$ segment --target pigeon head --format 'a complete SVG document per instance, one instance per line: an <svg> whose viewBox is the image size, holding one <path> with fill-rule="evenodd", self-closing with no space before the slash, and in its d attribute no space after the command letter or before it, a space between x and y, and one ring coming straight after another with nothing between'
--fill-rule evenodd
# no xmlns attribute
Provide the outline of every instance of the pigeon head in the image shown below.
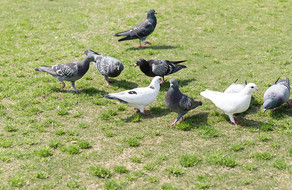
<svg viewBox="0 0 292 190"><path fill-rule="evenodd" d="M258 86L257 88L256 84L252 83L248 83L242 91L244 93L250 94L254 92L254 91L258 91Z"/></svg>
<svg viewBox="0 0 292 190"><path fill-rule="evenodd" d="M160 84L162 81L162 77L158 76L157 76L153 78L151 84L150 83L150 88L152 88L156 89L158 86L160 89Z"/></svg>
<svg viewBox="0 0 292 190"><path fill-rule="evenodd" d="M150 9L147 13L147 17L152 16L155 14L158 14L154 11L156 10Z"/></svg>
<svg viewBox="0 0 292 190"><path fill-rule="evenodd" d="M278 106L279 100L276 96L269 96L264 102L263 104L264 112L268 109L272 109Z"/></svg>
<svg viewBox="0 0 292 190"><path fill-rule="evenodd" d="M134 66L134 67L139 66L143 63L147 61L146 60L142 58L139 58L136 62Z"/></svg>
<svg viewBox="0 0 292 190"><path fill-rule="evenodd" d="M85 60L90 62L94 61L94 57L93 54L90 54L86 56Z"/></svg>
<svg viewBox="0 0 292 190"><path fill-rule="evenodd" d="M173 78L170 80L170 87L173 88L177 88L178 87L178 83L177 79Z"/></svg>

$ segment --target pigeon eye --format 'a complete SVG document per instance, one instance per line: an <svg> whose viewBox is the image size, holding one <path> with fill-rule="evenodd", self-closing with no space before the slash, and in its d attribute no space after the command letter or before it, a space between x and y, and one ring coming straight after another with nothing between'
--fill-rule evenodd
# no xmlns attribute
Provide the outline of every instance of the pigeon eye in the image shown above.
<svg viewBox="0 0 292 190"><path fill-rule="evenodd" d="M254 88L254 86L251 86L251 88Z"/></svg>

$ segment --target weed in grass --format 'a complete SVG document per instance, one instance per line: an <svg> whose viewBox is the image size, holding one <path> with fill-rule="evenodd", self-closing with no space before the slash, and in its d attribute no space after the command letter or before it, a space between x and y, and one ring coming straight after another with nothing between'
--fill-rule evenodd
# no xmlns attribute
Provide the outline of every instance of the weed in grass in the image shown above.
<svg viewBox="0 0 292 190"><path fill-rule="evenodd" d="M105 131L104 134L106 137L112 137L117 136L117 134L111 131Z"/></svg>
<svg viewBox="0 0 292 190"><path fill-rule="evenodd" d="M113 116L117 115L117 110L110 109L106 112L111 116Z"/></svg>
<svg viewBox="0 0 292 190"><path fill-rule="evenodd" d="M274 143L273 144L272 142L271 147L275 149L278 149L282 146L276 142Z"/></svg>
<svg viewBox="0 0 292 190"><path fill-rule="evenodd" d="M80 188L80 185L77 180L73 179L71 179L67 182L66 186L69 188L74 189Z"/></svg>
<svg viewBox="0 0 292 190"><path fill-rule="evenodd" d="M149 163L143 166L144 169L149 171L153 171L158 164L158 162L153 162Z"/></svg>
<svg viewBox="0 0 292 190"><path fill-rule="evenodd" d="M24 186L25 184L26 186L26 180L25 182L24 175L22 174L18 174L16 175L15 175L9 178L8 180L8 184L12 187L16 187L20 188Z"/></svg>
<svg viewBox="0 0 292 190"><path fill-rule="evenodd" d="M71 145L60 147L60 149L61 151L66 152L72 155L77 154L81 153L80 152L80 150L79 146L73 144Z"/></svg>
<svg viewBox="0 0 292 190"><path fill-rule="evenodd" d="M187 122L182 122L180 123L176 125L175 124L175 128L185 131L189 131L193 128L191 124Z"/></svg>
<svg viewBox="0 0 292 190"><path fill-rule="evenodd" d="M125 173L129 172L127 168L125 167L127 166L114 166L114 171L121 174L124 173Z"/></svg>
<svg viewBox="0 0 292 190"><path fill-rule="evenodd" d="M155 131L154 134L156 136L161 136L162 134L162 132L160 131Z"/></svg>
<svg viewBox="0 0 292 190"><path fill-rule="evenodd" d="M129 181L133 181L136 180L141 177L144 176L144 172L139 170L138 171L130 172L132 173L128 174L127 178Z"/></svg>
<svg viewBox="0 0 292 190"><path fill-rule="evenodd" d="M77 111L79 112L75 112L73 115L74 118L80 118L83 114L84 113Z"/></svg>
<svg viewBox="0 0 292 190"><path fill-rule="evenodd" d="M102 113L100 116L101 119L104 120L109 120L110 116L110 114L108 113Z"/></svg>
<svg viewBox="0 0 292 190"><path fill-rule="evenodd" d="M249 146L254 146L255 145L255 141L253 140L245 140L244 139L243 144Z"/></svg>
<svg viewBox="0 0 292 190"><path fill-rule="evenodd" d="M61 116L68 115L69 114L68 110L64 109L59 109L57 112L57 114Z"/></svg>
<svg viewBox="0 0 292 190"><path fill-rule="evenodd" d="M127 142L129 146L134 147L138 147L140 144L139 140L135 137L131 137L127 139Z"/></svg>
<svg viewBox="0 0 292 190"><path fill-rule="evenodd" d="M177 177L180 176L182 176L184 173L183 169L180 167L174 166L170 166L165 169L168 173Z"/></svg>
<svg viewBox="0 0 292 190"><path fill-rule="evenodd" d="M92 174L98 177L103 178L110 178L111 176L111 171L99 165L97 166L91 166L90 165L89 170L91 173Z"/></svg>
<svg viewBox="0 0 292 190"><path fill-rule="evenodd" d="M263 142L266 142L270 140L270 138L265 134L260 134L259 136L259 140Z"/></svg>
<svg viewBox="0 0 292 190"><path fill-rule="evenodd" d="M59 136L64 135L65 135L65 131L63 129L59 129L55 131L55 134Z"/></svg>
<svg viewBox="0 0 292 190"><path fill-rule="evenodd" d="M257 168L254 164L248 163L242 166L247 170L251 172L257 170Z"/></svg>
<svg viewBox="0 0 292 190"><path fill-rule="evenodd" d="M131 122L140 122L141 120L141 116L142 118L141 114L136 114L130 117L130 119Z"/></svg>
<svg viewBox="0 0 292 190"><path fill-rule="evenodd" d="M45 179L49 178L49 174L47 172L43 171L38 171L36 174L36 178L41 179Z"/></svg>
<svg viewBox="0 0 292 190"><path fill-rule="evenodd" d="M274 129L273 125L269 124L265 124L260 126L260 130L266 132L271 131L275 130Z"/></svg>
<svg viewBox="0 0 292 190"><path fill-rule="evenodd" d="M118 107L118 111L125 111L125 105L119 105Z"/></svg>
<svg viewBox="0 0 292 190"><path fill-rule="evenodd" d="M9 139L4 138L0 138L0 147L4 148L8 148L12 146L13 145L13 141Z"/></svg>
<svg viewBox="0 0 292 190"><path fill-rule="evenodd" d="M120 184L115 180L108 180L110 181L106 181L104 185L104 189L109 190L117 190L122 188Z"/></svg>
<svg viewBox="0 0 292 190"><path fill-rule="evenodd" d="M243 145L240 143L235 144L231 145L231 150L235 152L238 152L244 149Z"/></svg>
<svg viewBox="0 0 292 190"><path fill-rule="evenodd" d="M248 185L252 183L254 181L251 179L244 179L240 182L244 185Z"/></svg>
<svg viewBox="0 0 292 190"><path fill-rule="evenodd" d="M211 187L211 183L209 181L207 176L205 175L197 175L196 178L196 182L193 184L197 187L195 188L202 189L207 189Z"/></svg>
<svg viewBox="0 0 292 190"><path fill-rule="evenodd" d="M78 126L83 129L84 129L89 127L89 123L85 121L82 121L78 123Z"/></svg>
<svg viewBox="0 0 292 190"><path fill-rule="evenodd" d="M77 131L73 130L67 130L66 133L67 134L71 136L79 136L79 133Z"/></svg>
<svg viewBox="0 0 292 190"><path fill-rule="evenodd" d="M212 138L217 137L219 136L219 132L215 127L211 126L200 126L199 128L198 135L202 137L203 138Z"/></svg>
<svg viewBox="0 0 292 190"><path fill-rule="evenodd" d="M260 159L265 160L270 160L274 157L271 153L267 152L259 153L261 152L254 152L256 153L251 153L250 156L252 158Z"/></svg>
<svg viewBox="0 0 292 190"><path fill-rule="evenodd" d="M161 190L177 190L179 189L169 183L165 183L161 186Z"/></svg>
<svg viewBox="0 0 292 190"><path fill-rule="evenodd" d="M276 168L280 170L283 170L287 168L287 165L285 160L281 159L278 159L274 161L273 166Z"/></svg>
<svg viewBox="0 0 292 190"><path fill-rule="evenodd" d="M220 152L215 152L213 153L208 155L206 159L206 160L209 164L223 166L231 167L232 168L236 166L237 165L235 161L232 157L228 155L224 155Z"/></svg>
<svg viewBox="0 0 292 190"><path fill-rule="evenodd" d="M34 155L41 157L48 157L53 155L52 151L48 148L44 147L45 148L40 148L36 150L34 150Z"/></svg>
<svg viewBox="0 0 292 190"><path fill-rule="evenodd" d="M149 182L152 183L158 183L159 181L159 177L153 176L149 176L148 179Z"/></svg>
<svg viewBox="0 0 292 190"><path fill-rule="evenodd" d="M291 147L287 150L288 154L288 155L292 156L292 147Z"/></svg>
<svg viewBox="0 0 292 190"><path fill-rule="evenodd" d="M89 142L85 140L81 140L77 142L77 145L82 149L86 149L91 148L91 146Z"/></svg>
<svg viewBox="0 0 292 190"><path fill-rule="evenodd" d="M58 139L52 139L48 142L48 146L55 149L61 147L62 145L61 141Z"/></svg>
<svg viewBox="0 0 292 190"><path fill-rule="evenodd" d="M15 132L19 129L18 128L12 125L6 125L4 128L5 131L10 132Z"/></svg>
<svg viewBox="0 0 292 190"><path fill-rule="evenodd" d="M141 163L142 161L142 159L141 158L137 156L132 156L134 157L130 157L130 160L135 163Z"/></svg>
<svg viewBox="0 0 292 190"><path fill-rule="evenodd" d="M196 165L200 162L201 159L196 155L192 154L183 154L185 155L181 155L179 159L181 165L185 167L192 167Z"/></svg>

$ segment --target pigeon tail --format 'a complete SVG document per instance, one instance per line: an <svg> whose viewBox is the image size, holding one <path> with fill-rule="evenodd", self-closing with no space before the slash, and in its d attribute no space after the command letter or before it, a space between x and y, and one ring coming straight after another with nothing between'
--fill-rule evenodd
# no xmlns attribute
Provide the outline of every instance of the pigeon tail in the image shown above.
<svg viewBox="0 0 292 190"><path fill-rule="evenodd" d="M188 61L187 60L183 60L181 61L168 61L171 63L176 64L184 62Z"/></svg>
<svg viewBox="0 0 292 190"><path fill-rule="evenodd" d="M119 41L123 41L135 39L138 37L132 36L127 36L127 37L117 40Z"/></svg>
<svg viewBox="0 0 292 190"><path fill-rule="evenodd" d="M93 54L100 55L100 54L90 49L86 50L83 52L87 55L91 53Z"/></svg>
<svg viewBox="0 0 292 190"><path fill-rule="evenodd" d="M53 71L52 67L48 66L41 66L37 68L35 68L36 71L45 72L50 73L48 74L55 75L56 74L54 70Z"/></svg>
<svg viewBox="0 0 292 190"><path fill-rule="evenodd" d="M103 96L106 98L111 99L118 100L123 103L127 103L125 104L129 103L125 101L116 97L108 96Z"/></svg>
<svg viewBox="0 0 292 190"><path fill-rule="evenodd" d="M129 31L119 32L121 33L117 33L113 36L129 36L131 34L131 30L127 30Z"/></svg>

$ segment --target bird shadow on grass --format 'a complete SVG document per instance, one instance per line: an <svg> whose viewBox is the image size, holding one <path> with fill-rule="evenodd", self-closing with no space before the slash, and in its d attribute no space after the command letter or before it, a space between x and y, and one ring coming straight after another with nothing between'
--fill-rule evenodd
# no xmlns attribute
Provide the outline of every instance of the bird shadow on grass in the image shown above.
<svg viewBox="0 0 292 190"><path fill-rule="evenodd" d="M126 49L126 51L130 51L135 50L135 51L140 50L151 49L155 50L160 49L173 49L177 48L176 46L162 45L160 46L148 46L141 48L137 47L133 47Z"/></svg>
<svg viewBox="0 0 292 190"><path fill-rule="evenodd" d="M196 81L196 79L192 78L194 79L189 79L181 80L177 81L179 82L179 86L182 87L187 85L193 81ZM167 81L163 84L161 86L160 90L163 91L168 91L169 87L170 87L169 82L172 78L170 77L168 77ZM166 77L165 78L166 80Z"/></svg>
<svg viewBox="0 0 292 190"><path fill-rule="evenodd" d="M111 78L110 85L119 87L120 88L126 89L127 90L131 89L139 87L138 86L138 84L125 80L116 80Z"/></svg>
<svg viewBox="0 0 292 190"><path fill-rule="evenodd" d="M234 119L237 121L238 125L238 126L248 128L259 129L263 126L266 125L270 125L266 123L261 121L256 121L247 119L241 114L239 115L234 115ZM225 114L222 114L222 118L223 116L226 120L226 122L228 122L233 125L231 121L230 122L230 118Z"/></svg>
<svg viewBox="0 0 292 190"><path fill-rule="evenodd" d="M204 112L199 112L201 113L194 114L189 117L188 116L184 117L184 121L182 123L181 121L177 123L178 124L174 127L176 128L184 131L188 131L192 129L196 129L200 127L201 126L205 126L207 125L207 121L208 115L210 113ZM171 123L177 118L173 118L173 121L170 121Z"/></svg>
<svg viewBox="0 0 292 190"><path fill-rule="evenodd" d="M75 91L76 90L71 89L73 90L66 90L54 87L51 89L55 92L68 93L76 94L78 95L79 94L83 94L83 93L88 95L91 96L96 95L94 94L99 94L104 95L108 93L103 90L99 90L95 88L92 87L88 88L80 89L80 92L78 94Z"/></svg>
<svg viewBox="0 0 292 190"><path fill-rule="evenodd" d="M125 122L140 122L142 118L145 119L149 119L154 118L161 117L168 114L170 111L166 108L156 107L152 107L151 107L149 112L149 110L145 110L145 114L149 113L152 114L148 116L144 116L140 113L136 113L124 119Z"/></svg>

